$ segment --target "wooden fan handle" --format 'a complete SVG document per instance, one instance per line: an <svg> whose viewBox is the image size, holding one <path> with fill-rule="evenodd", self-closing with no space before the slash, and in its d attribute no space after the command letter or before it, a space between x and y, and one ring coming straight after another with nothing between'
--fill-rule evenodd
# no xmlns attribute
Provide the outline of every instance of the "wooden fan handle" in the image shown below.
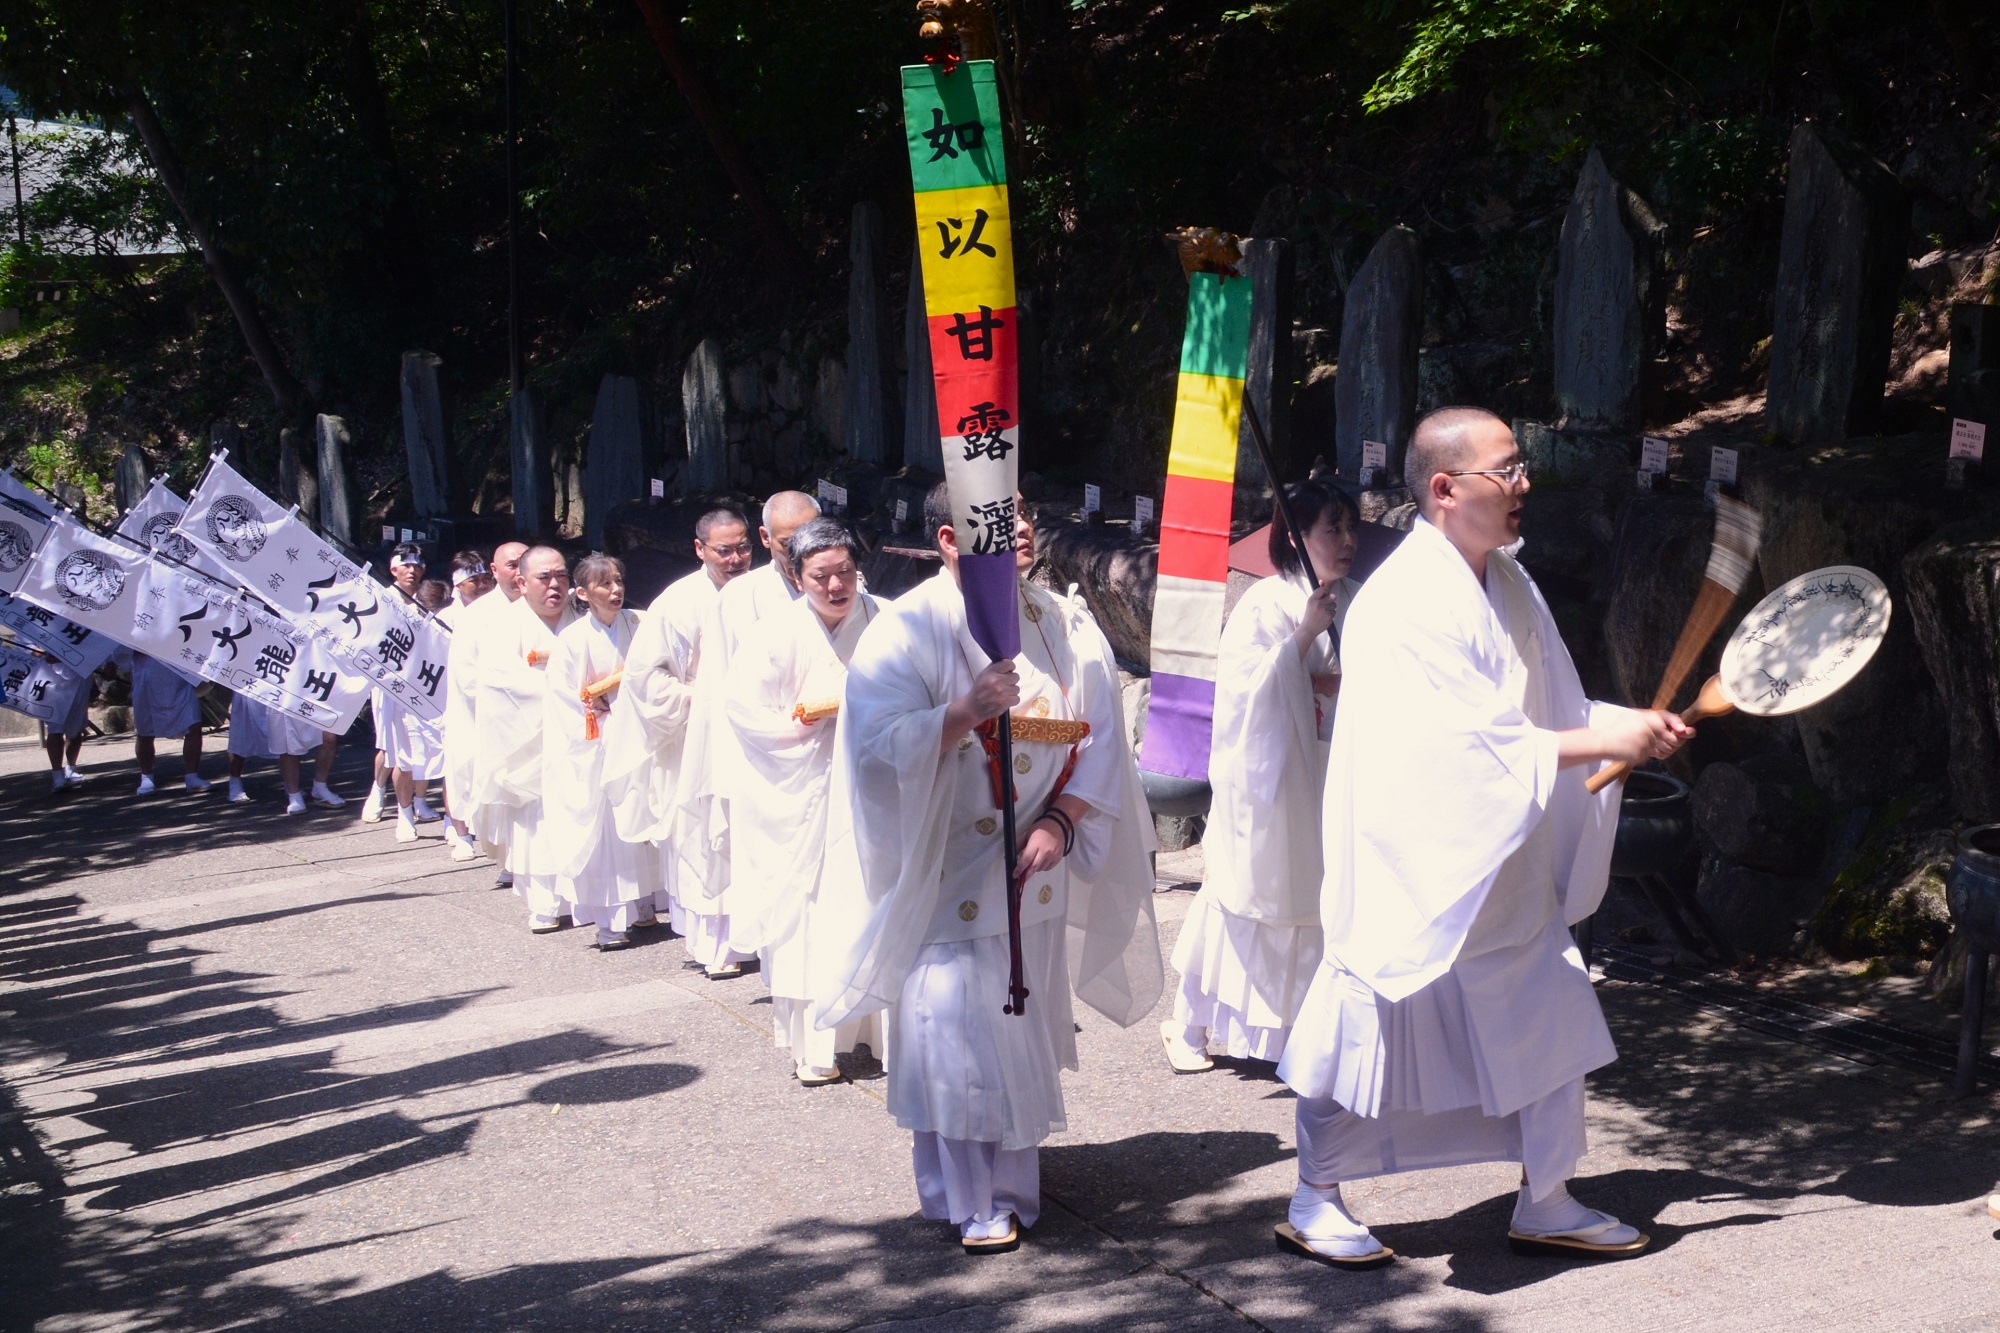
<svg viewBox="0 0 2000 1333"><path fill-rule="evenodd" d="M1713 697L1720 693L1706 686L1694 704L1680 715L1683 721L1690 725L1724 715L1734 710L1734 706L1725 698ZM1630 774L1632 765L1620 762L1600 770L1585 781L1586 791L1594 795L1613 783L1622 780Z"/></svg>

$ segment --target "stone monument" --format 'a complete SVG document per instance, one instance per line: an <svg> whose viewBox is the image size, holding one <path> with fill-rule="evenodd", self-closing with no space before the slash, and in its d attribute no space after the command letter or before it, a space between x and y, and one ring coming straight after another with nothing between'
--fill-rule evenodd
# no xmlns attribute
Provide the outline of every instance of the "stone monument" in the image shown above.
<svg viewBox="0 0 2000 1333"><path fill-rule="evenodd" d="M1775 296L1767 398L1767 426L1775 439L1792 445L1835 442L1872 430L1884 390L1898 289L1907 267L1908 199L1888 168L1831 130L1810 122L1798 126L1792 139Z"/></svg>
<svg viewBox="0 0 2000 1333"><path fill-rule="evenodd" d="M1562 228L1554 305L1554 387L1563 426L1633 432L1641 426L1643 376L1665 337L1664 285L1659 275L1665 227L1646 203L1612 177L1594 146L1579 176Z"/></svg>
<svg viewBox="0 0 2000 1333"><path fill-rule="evenodd" d="M404 441L408 468L409 494L418 518L446 517L452 510L448 463L450 438L439 379L441 358L427 351L410 351L402 355L400 381Z"/></svg>
<svg viewBox="0 0 2000 1333"><path fill-rule="evenodd" d="M731 481L727 423L727 394L725 369L719 344L713 339L704 339L696 348L685 366L681 384L688 459L682 490L689 495L726 491Z"/></svg>
<svg viewBox="0 0 2000 1333"><path fill-rule="evenodd" d="M1415 231L1400 224L1389 229L1376 243L1346 292L1335 385L1337 470L1347 478L1359 476L1364 440L1384 443L1390 479L1400 479L1404 453L1415 422L1418 381L1418 346L1422 325L1422 273L1420 244Z"/></svg>
<svg viewBox="0 0 2000 1333"><path fill-rule="evenodd" d="M593 550L603 549L605 521L615 506L626 500L642 498L647 494L642 406L638 381L631 377L606 374L602 379L591 419L582 488L583 536Z"/></svg>

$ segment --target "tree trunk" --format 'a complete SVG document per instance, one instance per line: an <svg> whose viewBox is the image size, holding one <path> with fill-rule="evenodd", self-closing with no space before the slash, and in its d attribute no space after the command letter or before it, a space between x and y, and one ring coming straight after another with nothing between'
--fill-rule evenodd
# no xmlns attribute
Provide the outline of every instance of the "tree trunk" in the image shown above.
<svg viewBox="0 0 2000 1333"><path fill-rule="evenodd" d="M159 178L201 250L203 260L229 306L284 421L290 425L303 411L304 393L274 341L254 297L245 284L232 258L191 206L184 177L156 111L144 93L135 91L127 99L127 110Z"/></svg>
<svg viewBox="0 0 2000 1333"><path fill-rule="evenodd" d="M698 120L772 257L782 264L793 281L803 284L810 276L804 253L775 209L723 121L718 108L680 46L679 41L656 0L635 0L666 66Z"/></svg>

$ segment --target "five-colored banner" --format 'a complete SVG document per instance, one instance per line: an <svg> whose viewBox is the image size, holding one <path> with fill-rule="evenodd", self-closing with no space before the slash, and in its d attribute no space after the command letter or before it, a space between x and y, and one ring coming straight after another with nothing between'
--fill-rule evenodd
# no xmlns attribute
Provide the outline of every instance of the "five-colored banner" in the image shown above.
<svg viewBox="0 0 2000 1333"><path fill-rule="evenodd" d="M1140 760L1143 769L1171 776L1205 780L1208 774L1218 650L1223 620L1239 426L1247 371L1252 285L1247 279L1200 272L1192 275L1161 521L1158 578L1153 612L1151 698Z"/></svg>
<svg viewBox="0 0 2000 1333"><path fill-rule="evenodd" d="M1012 657L1018 649L1019 632L1014 554L1019 441L1018 330L1009 207L999 107L992 61L970 61L944 75L928 64L902 68L905 124L915 196L917 243L928 324L942 451L960 557L960 582L972 635L992 658Z"/></svg>

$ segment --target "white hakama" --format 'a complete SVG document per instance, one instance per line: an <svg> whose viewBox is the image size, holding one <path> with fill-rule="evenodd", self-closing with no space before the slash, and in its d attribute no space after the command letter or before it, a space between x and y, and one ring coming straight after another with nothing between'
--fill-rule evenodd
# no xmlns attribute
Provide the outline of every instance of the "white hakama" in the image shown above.
<svg viewBox="0 0 2000 1333"><path fill-rule="evenodd" d="M1327 638L1320 635L1303 657L1293 640L1306 610L1305 584L1271 576L1248 589L1232 611L1220 640L1210 773L1213 795L1204 838L1206 877L1177 939L1173 962L1180 975L1174 1017L1198 1048L1205 1034L1237 1059L1278 1060L1323 952L1317 905L1322 874L1320 808L1335 700L1314 694L1313 678L1338 671ZM1342 579L1335 621L1340 624L1359 585Z"/></svg>
<svg viewBox="0 0 2000 1333"><path fill-rule="evenodd" d="M236 694L231 697L226 753L246 758L275 758L285 756L308 756L316 753L326 733L317 725L274 710L247 696Z"/></svg>
<svg viewBox="0 0 2000 1333"><path fill-rule="evenodd" d="M596 715L595 737L581 690L621 670L639 622L635 613L622 609L608 626L591 614L580 617L559 635L547 667L542 784L546 832L558 878L570 902L573 922L596 926L599 943L609 942L651 915L659 880L657 856L651 844L628 842L619 835L602 774L612 711Z"/></svg>
<svg viewBox="0 0 2000 1333"><path fill-rule="evenodd" d="M151 738L181 738L201 721L201 709L194 684L176 668L140 653L129 653L131 675L133 724L136 736Z"/></svg>
<svg viewBox="0 0 2000 1333"><path fill-rule="evenodd" d="M1325 792L1324 954L1277 1072L1296 1091L1301 1181L1316 1186L1393 1171L1494 1160L1522 1162L1530 1200L1546 1199L1572 1174L1584 1148L1582 1077L1616 1056L1589 978L1565 928L1597 907L1606 882L1618 791L1587 795L1583 767L1558 768L1556 731L1590 725L1593 712L1538 590L1509 556L1490 552L1484 588L1460 553L1422 519L1358 596L1344 636L1345 673Z"/></svg>
<svg viewBox="0 0 2000 1333"><path fill-rule="evenodd" d="M1151 827L1129 745L1111 652L1079 604L1022 584L1018 667L1022 716L1089 723L1063 792L1086 803L1071 856L1028 881L1021 905L1026 1014L1006 1016L1010 967L1004 866L989 766L982 746L969 734L940 752L943 713L990 661L966 629L962 596L947 571L884 608L852 655L837 737L831 802L852 812L851 834L830 829L826 865L807 926L815 951L813 990L819 1026L830 1027L888 1008L888 1110L914 1136L913 1162L924 1212L967 1227L1013 1213L1024 1226L1038 1216L1036 1145L1066 1125L1059 1072L1077 1065L1070 990L1123 1027L1151 1011L1164 983L1152 910ZM1016 738L1016 791L1024 824L1057 795L1071 746Z"/></svg>

